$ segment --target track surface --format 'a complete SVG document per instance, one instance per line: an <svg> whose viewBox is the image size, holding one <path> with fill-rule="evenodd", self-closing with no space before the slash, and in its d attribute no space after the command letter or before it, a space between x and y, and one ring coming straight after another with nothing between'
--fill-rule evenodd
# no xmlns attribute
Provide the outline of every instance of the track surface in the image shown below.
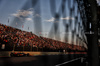
<svg viewBox="0 0 100 66"><path fill-rule="evenodd" d="M80 66L81 62L80 59L81 61L80 57L82 57L82 55L78 55L70 54L66 55L62 54L63 55L47 55L39 56L25 57L0 57L0 66L62 66L66 65L66 61L67 62L70 62L68 63L70 64L67 63L67 65L67 66L71 66L74 65L75 66L75 64L78 64ZM76 60L74 63L73 59L77 59ZM68 61L73 61L71 62ZM65 64L63 64L64 62Z"/></svg>

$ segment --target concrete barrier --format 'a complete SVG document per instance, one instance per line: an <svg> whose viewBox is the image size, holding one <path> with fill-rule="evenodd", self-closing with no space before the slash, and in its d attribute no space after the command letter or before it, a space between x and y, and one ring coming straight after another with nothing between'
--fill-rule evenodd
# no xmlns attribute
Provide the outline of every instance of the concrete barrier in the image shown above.
<svg viewBox="0 0 100 66"><path fill-rule="evenodd" d="M0 52L0 57L10 57L10 54L11 52L15 52L18 53L18 52L23 52L23 53L26 53L26 54L29 53L30 55L32 55L32 56L37 56L37 55L82 54L82 53L73 53L73 52L72 53L65 52L65 53L62 52L2 51ZM83 54L84 54L84 53Z"/></svg>
<svg viewBox="0 0 100 66"><path fill-rule="evenodd" d="M14 51L14 52L18 53L19 52L28 53L33 56L42 55L54 55L65 54L61 52L37 52L25 51ZM13 51L2 51L0 53L0 57L10 57L10 53Z"/></svg>
<svg viewBox="0 0 100 66"><path fill-rule="evenodd" d="M8 51L1 51L0 53L0 57L9 57L10 56L10 52Z"/></svg>

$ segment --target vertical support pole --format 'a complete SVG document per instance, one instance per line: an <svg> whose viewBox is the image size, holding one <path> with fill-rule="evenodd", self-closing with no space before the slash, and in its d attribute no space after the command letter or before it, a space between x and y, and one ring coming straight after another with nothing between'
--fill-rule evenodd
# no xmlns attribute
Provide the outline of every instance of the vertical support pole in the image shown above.
<svg viewBox="0 0 100 66"><path fill-rule="evenodd" d="M88 37L87 35L88 38L87 37L88 40L88 50L89 48L88 52L89 66L99 66L99 56L98 43L98 28L97 15L97 7L96 0L88 0L88 1L90 4L91 14L92 12L91 16L92 14L91 24L92 22L92 33L88 34Z"/></svg>

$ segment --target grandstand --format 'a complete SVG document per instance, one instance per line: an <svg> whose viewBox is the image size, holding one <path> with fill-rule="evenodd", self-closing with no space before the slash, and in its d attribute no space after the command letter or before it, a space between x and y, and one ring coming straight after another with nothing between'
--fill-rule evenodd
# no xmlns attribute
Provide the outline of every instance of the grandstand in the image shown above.
<svg viewBox="0 0 100 66"><path fill-rule="evenodd" d="M84 46L80 46L67 43L52 39L40 36L38 36L34 34L31 32L21 31L23 30L18 29L8 26L1 24L0 25L0 50L3 51L13 51L11 50L20 51L33 51L48 52L62 52L64 50L67 52L82 52L86 51L86 48ZM2 45L4 45L5 43L5 49L2 49Z"/></svg>

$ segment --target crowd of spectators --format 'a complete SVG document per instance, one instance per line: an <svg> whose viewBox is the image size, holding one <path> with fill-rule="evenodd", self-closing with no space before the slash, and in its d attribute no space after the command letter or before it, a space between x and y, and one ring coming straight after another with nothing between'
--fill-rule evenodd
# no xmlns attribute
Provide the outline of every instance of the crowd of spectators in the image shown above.
<svg viewBox="0 0 100 66"><path fill-rule="evenodd" d="M23 30L18 29L8 26L1 24L0 25L0 47L2 47L2 44L5 44L6 47L4 48L7 50L18 50L18 51L22 50L25 51L23 50L30 51L61 51L65 50L69 52L74 51L84 51L87 49L85 47L76 45L70 44L56 40L50 39L51 38L47 38L40 36L38 36L34 34L31 32L21 31Z"/></svg>

